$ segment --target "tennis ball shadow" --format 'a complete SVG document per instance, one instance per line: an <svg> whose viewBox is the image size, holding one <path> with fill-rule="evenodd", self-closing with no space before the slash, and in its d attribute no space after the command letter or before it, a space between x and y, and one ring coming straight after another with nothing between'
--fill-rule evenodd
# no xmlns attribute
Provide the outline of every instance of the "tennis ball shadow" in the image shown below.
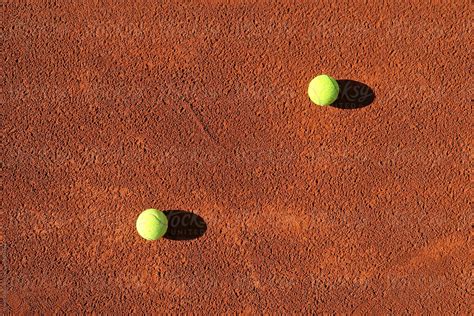
<svg viewBox="0 0 474 316"><path fill-rule="evenodd" d="M179 241L196 239L202 237L205 233L207 229L207 226L203 218L198 215L191 212L179 210L167 210L163 211L166 216L168 220L168 228L166 233L162 238L173 240L179 240Z"/></svg>
<svg viewBox="0 0 474 316"><path fill-rule="evenodd" d="M345 80L337 80L339 87L339 93L338 97L330 106L342 109L355 109L364 107L370 105L374 101L375 97L374 91L370 87L363 83L357 81L344 79Z"/></svg>

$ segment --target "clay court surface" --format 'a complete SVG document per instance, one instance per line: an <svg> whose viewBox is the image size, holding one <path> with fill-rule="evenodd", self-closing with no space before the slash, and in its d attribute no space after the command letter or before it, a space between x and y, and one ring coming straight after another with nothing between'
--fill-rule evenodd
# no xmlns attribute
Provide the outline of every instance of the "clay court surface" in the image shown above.
<svg viewBox="0 0 474 316"><path fill-rule="evenodd" d="M296 1L274 2L254 1L131 1L119 4L85 1L55 3L3 1L2 36L3 100L2 115L3 231L2 235L3 307L6 314L45 313L244 313L394 313L469 314L472 301L470 229L472 221L469 163L472 152L472 66L468 1L453 1L449 4L429 4L425 1L387 3ZM168 211L177 210L198 214L208 228L202 236L185 240L166 238L151 243L141 239L135 229L135 220L142 210L152 207ZM314 106L305 92L312 77L325 72L340 80L354 80L371 88L376 96L370 104L354 108ZM351 98L365 97L360 89Z"/></svg>

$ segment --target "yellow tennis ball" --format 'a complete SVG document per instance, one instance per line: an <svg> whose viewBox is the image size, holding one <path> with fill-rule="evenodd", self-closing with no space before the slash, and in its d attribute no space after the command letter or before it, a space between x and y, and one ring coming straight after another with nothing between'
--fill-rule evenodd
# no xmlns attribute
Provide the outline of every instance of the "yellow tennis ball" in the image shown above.
<svg viewBox="0 0 474 316"><path fill-rule="evenodd" d="M137 219L136 224L136 228L140 236L147 240L156 240L162 237L166 233L168 226L168 221L166 215L162 212L158 210L154 209L147 209L140 214Z"/></svg>
<svg viewBox="0 0 474 316"><path fill-rule="evenodd" d="M323 74L317 76L310 81L308 89L308 95L312 102L318 105L324 106L333 103L337 99L339 92L339 87L335 79L327 75Z"/></svg>

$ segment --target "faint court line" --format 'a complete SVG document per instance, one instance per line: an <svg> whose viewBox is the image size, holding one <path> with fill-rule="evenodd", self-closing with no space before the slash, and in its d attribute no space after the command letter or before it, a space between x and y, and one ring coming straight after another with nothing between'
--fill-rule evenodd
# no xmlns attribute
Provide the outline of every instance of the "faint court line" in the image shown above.
<svg viewBox="0 0 474 316"><path fill-rule="evenodd" d="M185 111L191 116L191 120L194 124L199 130L209 141L215 145L219 146L219 141L215 137L210 131L208 125L204 121L203 117L193 108L191 101L188 101L188 97L181 93L174 87L166 84L166 89L172 93L172 94L176 96L183 102L182 106Z"/></svg>

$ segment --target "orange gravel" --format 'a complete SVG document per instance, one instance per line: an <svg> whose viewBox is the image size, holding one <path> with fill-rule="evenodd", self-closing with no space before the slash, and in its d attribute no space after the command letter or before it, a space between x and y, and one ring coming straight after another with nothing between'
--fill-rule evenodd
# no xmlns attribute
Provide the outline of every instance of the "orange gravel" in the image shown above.
<svg viewBox="0 0 474 316"><path fill-rule="evenodd" d="M3 301L4 314L53 313L240 313L244 314L277 313L469 314L472 300L470 243L471 201L469 163L472 152L472 80L467 79L472 67L468 0L430 4L426 1L354 1L350 2L320 1L131 1L123 2L92 1L5 1L2 5L3 114L2 119L3 229L2 233ZM159 208L175 219L172 229L162 241L146 242L135 232L135 219L145 208ZM312 106L305 92L310 79L321 72L335 77L346 91L332 107Z"/></svg>

